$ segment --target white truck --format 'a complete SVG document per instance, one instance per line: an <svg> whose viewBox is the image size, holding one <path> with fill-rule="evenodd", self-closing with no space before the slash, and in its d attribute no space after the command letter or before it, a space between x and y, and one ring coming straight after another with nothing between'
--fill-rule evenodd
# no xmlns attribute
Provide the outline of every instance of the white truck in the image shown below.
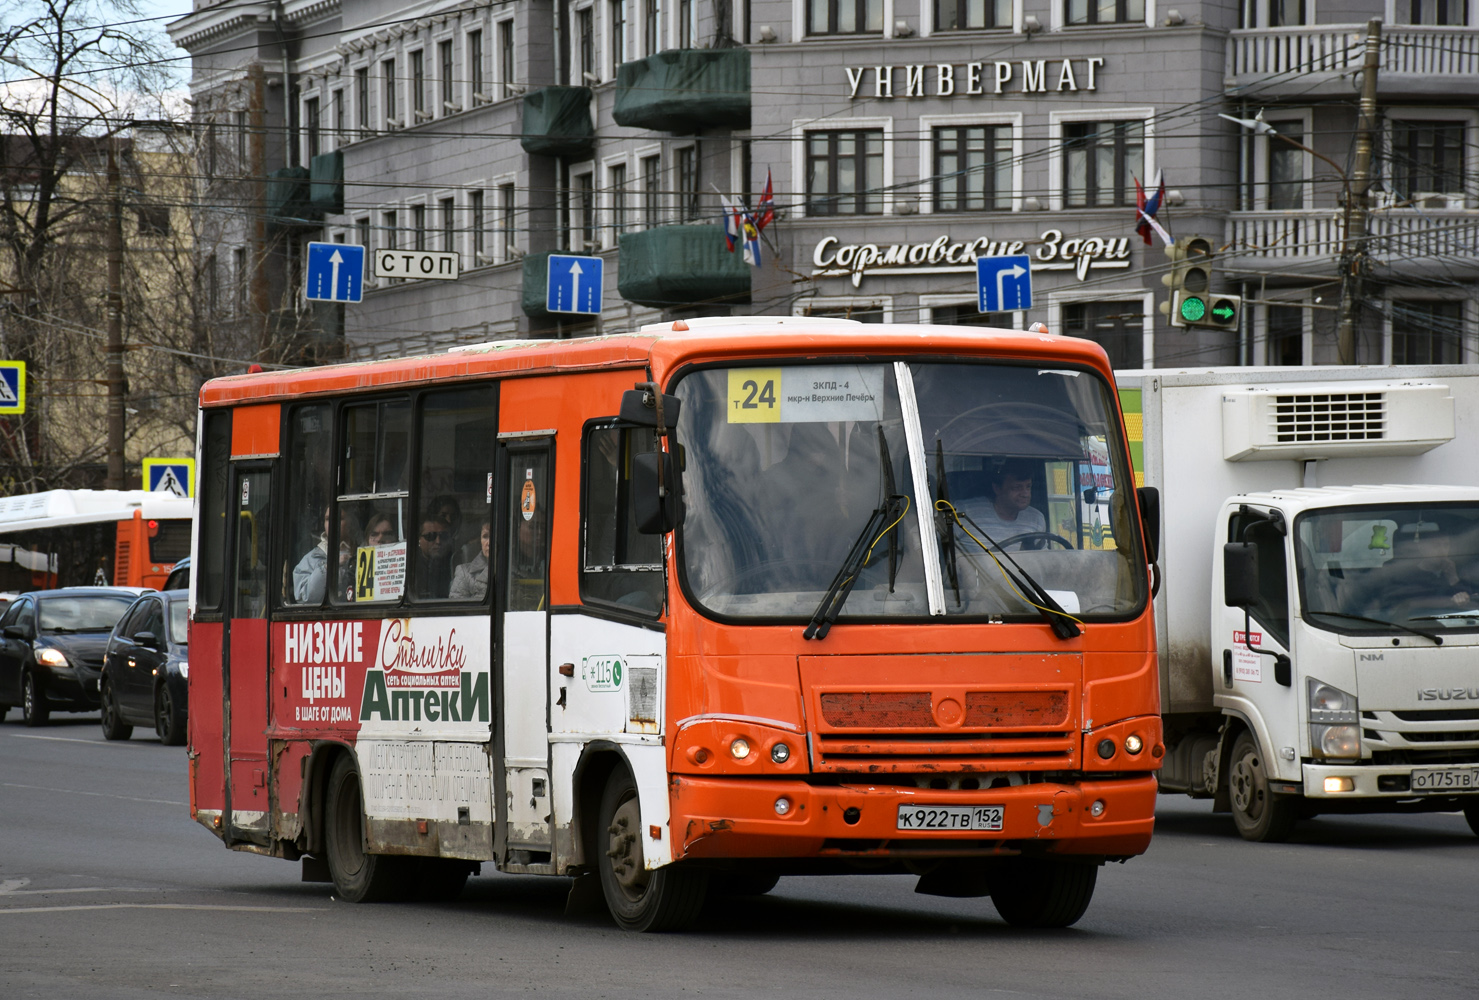
<svg viewBox="0 0 1479 1000"><path fill-rule="evenodd" d="M1462 811L1479 834L1479 366L1164 369L1117 372L1138 472L1161 495L1160 585L1155 603L1166 750L1160 788L1213 799L1216 811L1230 811L1243 837L1261 842L1285 839L1299 819L1324 812Z"/></svg>

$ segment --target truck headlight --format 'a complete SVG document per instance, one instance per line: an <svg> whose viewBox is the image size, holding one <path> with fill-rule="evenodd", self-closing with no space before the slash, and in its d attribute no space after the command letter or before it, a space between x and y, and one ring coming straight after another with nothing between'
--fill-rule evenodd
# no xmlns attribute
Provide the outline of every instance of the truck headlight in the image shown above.
<svg viewBox="0 0 1479 1000"><path fill-rule="evenodd" d="M46 647L36 650L36 661L40 664L48 666L65 668L69 665L65 655L55 648Z"/></svg>
<svg viewBox="0 0 1479 1000"><path fill-rule="evenodd" d="M1307 678L1308 704L1308 722L1331 725L1338 724L1346 724L1353 725L1359 723L1359 710L1356 696L1314 678Z"/></svg>
<svg viewBox="0 0 1479 1000"><path fill-rule="evenodd" d="M1313 755L1329 758L1359 758L1361 754L1361 738L1360 727L1356 725L1325 725L1311 724L1310 729L1311 746Z"/></svg>

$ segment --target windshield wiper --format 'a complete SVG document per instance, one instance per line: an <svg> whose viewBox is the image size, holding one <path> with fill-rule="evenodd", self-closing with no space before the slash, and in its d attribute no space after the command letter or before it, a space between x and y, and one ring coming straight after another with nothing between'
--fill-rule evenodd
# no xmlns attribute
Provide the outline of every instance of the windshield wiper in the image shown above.
<svg viewBox="0 0 1479 1000"><path fill-rule="evenodd" d="M1441 636L1431 632L1414 628L1391 621L1347 613L1330 611L1306 609L1305 614L1313 614L1359 621L1390 627L1426 638L1438 645L1442 644L1443 640Z"/></svg>
<svg viewBox="0 0 1479 1000"><path fill-rule="evenodd" d="M824 639L840 612L877 541L904 516L909 504L908 496L894 494L886 497L882 505L872 512L867 523L858 536L803 633L803 639ZM894 553L891 548L891 571Z"/></svg>
<svg viewBox="0 0 1479 1000"><path fill-rule="evenodd" d="M942 552L947 561L946 566L949 580L958 608L961 604L960 597L956 542L954 530L955 523L949 512L950 502L945 470L942 441L937 437L936 463L937 490L934 503L937 535L940 539ZM941 509L942 500L948 509Z"/></svg>
<svg viewBox="0 0 1479 1000"><path fill-rule="evenodd" d="M1074 618L1024 569L1017 563L1006 550L981 528L968 514L964 514L952 507L952 516L965 518L990 544L990 549L977 538L977 543L997 564L1007 578L1018 590L1030 593L1036 600L1027 600L1041 615L1057 637L1064 640L1079 636L1082 632L1079 622ZM1015 573L1007 569L991 551L992 547L1006 559Z"/></svg>

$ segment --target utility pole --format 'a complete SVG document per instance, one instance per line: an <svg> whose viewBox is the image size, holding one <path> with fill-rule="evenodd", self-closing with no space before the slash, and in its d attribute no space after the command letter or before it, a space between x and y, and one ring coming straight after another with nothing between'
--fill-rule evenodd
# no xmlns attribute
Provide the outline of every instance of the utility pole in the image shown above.
<svg viewBox="0 0 1479 1000"><path fill-rule="evenodd" d="M1340 364L1356 364L1356 329L1363 297L1367 255L1368 203L1377 109L1377 82L1380 55L1381 20L1373 19L1368 22L1362 74L1362 87L1358 114L1355 161L1348 193L1346 232L1341 260L1342 306L1338 331L1338 352Z"/></svg>
<svg viewBox="0 0 1479 1000"><path fill-rule="evenodd" d="M123 359L122 300L122 273L123 255L121 179L116 147L118 140L114 133L106 137L106 169L109 209L106 237L107 259L107 284L106 301L107 323L106 360L107 405L107 468L105 488L122 490L126 487L124 453L125 425L125 394L126 388Z"/></svg>

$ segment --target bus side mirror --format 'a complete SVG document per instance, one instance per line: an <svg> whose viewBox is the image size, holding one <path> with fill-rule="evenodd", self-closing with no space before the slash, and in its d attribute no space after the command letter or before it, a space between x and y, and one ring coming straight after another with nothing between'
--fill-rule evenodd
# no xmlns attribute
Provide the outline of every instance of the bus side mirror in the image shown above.
<svg viewBox="0 0 1479 1000"><path fill-rule="evenodd" d="M632 457L631 496L637 531L643 534L662 534L674 530L681 521L683 515L680 484L672 453L658 451L639 454Z"/></svg>
<svg viewBox="0 0 1479 1000"><path fill-rule="evenodd" d="M618 416L622 421L639 426L654 428L657 426L657 401L660 395L662 405L664 426L669 433L677 424L682 401L674 395L659 394L648 388L636 388L623 392Z"/></svg>
<svg viewBox="0 0 1479 1000"><path fill-rule="evenodd" d="M1161 513L1159 492L1157 487L1141 487L1136 490L1137 499L1144 532L1147 563L1158 563L1161 525Z"/></svg>
<svg viewBox="0 0 1479 1000"><path fill-rule="evenodd" d="M1259 597L1257 548L1252 545L1240 543L1228 543L1223 546L1224 570L1224 600L1227 607L1240 607L1246 609L1258 603Z"/></svg>

